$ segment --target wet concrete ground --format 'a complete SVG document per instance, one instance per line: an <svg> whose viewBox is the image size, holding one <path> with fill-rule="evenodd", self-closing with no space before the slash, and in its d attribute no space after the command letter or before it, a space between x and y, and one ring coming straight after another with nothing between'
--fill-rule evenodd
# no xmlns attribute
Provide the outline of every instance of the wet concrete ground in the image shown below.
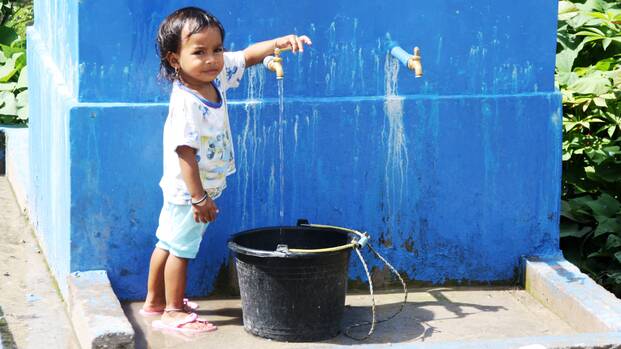
<svg viewBox="0 0 621 349"><path fill-rule="evenodd" d="M341 334L333 339L317 343L285 343L258 338L244 331L242 321L242 312L239 299L209 299L197 301L201 306L198 313L220 327L216 332L190 336L177 333L163 333L152 329L150 322L158 318L144 318L139 315L140 302L123 304L124 309L136 332L136 348L241 348L303 348L314 347L321 348L339 345L406 343L433 343L535 336L568 335L578 332L544 307L523 290L502 288L432 288L410 290L407 304L402 313L392 320L377 325L374 335L364 342L357 342ZM343 326L371 319L370 308L371 300L369 294L353 294L347 295ZM376 299L378 319L385 318L396 312L404 296L397 292L377 295ZM360 327L351 332L357 337L367 333L369 327Z"/></svg>
<svg viewBox="0 0 621 349"><path fill-rule="evenodd" d="M43 254L40 250L32 230L25 217L20 211L6 177L0 175L0 342L0 348L4 349L79 348L67 315L65 306L47 267Z"/></svg>

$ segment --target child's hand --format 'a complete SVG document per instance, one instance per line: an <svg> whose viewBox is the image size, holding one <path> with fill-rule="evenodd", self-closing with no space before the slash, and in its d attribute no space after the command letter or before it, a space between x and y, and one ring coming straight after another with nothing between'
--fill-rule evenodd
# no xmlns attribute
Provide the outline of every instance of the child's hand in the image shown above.
<svg viewBox="0 0 621 349"><path fill-rule="evenodd" d="M299 36L292 34L276 39L275 44L276 48L282 49L291 47L292 52L304 52L304 45L312 45L310 38L305 35Z"/></svg>
<svg viewBox="0 0 621 349"><path fill-rule="evenodd" d="M215 220L219 211L215 203L211 198L207 198L206 200L198 204L192 205L192 207L194 214L194 218L197 223L201 222L206 223L211 222Z"/></svg>

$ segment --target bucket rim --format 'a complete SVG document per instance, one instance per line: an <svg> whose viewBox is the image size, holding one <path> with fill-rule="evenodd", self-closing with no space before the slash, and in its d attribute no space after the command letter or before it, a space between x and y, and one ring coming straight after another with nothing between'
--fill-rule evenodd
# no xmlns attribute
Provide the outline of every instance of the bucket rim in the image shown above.
<svg viewBox="0 0 621 349"><path fill-rule="evenodd" d="M274 250L271 251L265 250L254 249L242 246L233 241L235 239L240 236L250 234L258 231L269 230L289 229L290 230L328 230L340 233L340 234L350 236L351 234L347 229L338 227L329 227L331 228L313 226L309 224L301 224L294 226L271 226L251 229L236 233L229 238L227 245L230 250L238 254L260 257L293 258L309 258L330 255L337 255L343 253L349 253L349 249L337 251L316 253L308 252L295 252L289 251L285 252Z"/></svg>

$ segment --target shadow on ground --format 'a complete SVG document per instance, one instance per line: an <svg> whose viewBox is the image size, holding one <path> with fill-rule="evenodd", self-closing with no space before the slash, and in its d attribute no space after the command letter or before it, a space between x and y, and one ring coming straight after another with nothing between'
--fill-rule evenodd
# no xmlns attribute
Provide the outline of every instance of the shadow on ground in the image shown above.
<svg viewBox="0 0 621 349"><path fill-rule="evenodd" d="M0 348L5 349L17 349L16 343L10 330L3 311L0 306Z"/></svg>
<svg viewBox="0 0 621 349"><path fill-rule="evenodd" d="M337 337L325 341L314 343L318 346L372 344L379 344L428 341L435 335L442 332L439 328L434 327L433 323L439 321L465 318L474 314L499 312L507 310L504 306L452 301L443 294L443 289L430 290L425 294L432 295L425 300L410 300L403 306L403 310L396 318L376 324L373 335L362 342L348 337L343 332L347 332L351 337L362 338L367 334L370 328L371 312L371 299L367 296L360 296L345 307L342 324L342 332ZM145 319L138 315L139 303L124 305L125 311L136 332L136 349L153 347L157 343L157 347L178 349L198 345L217 345L225 342L235 347L238 343L242 347L264 348L299 347L308 347L308 343L287 343L272 341L250 335L243 330L242 309L236 306L240 300L213 300L199 301L201 308L197 312L200 316L208 319L220 328L212 334L194 335L184 335L178 332L160 334L150 328L150 322L158 317ZM376 316L379 321L390 317L401 308L403 302L393 302L398 299L402 299L402 295L397 295L383 301L388 303L376 305ZM351 324L364 324L353 328Z"/></svg>
<svg viewBox="0 0 621 349"><path fill-rule="evenodd" d="M363 342L379 344L424 341L430 338L440 330L427 322L449 319L445 317L439 318L428 308L442 307L451 314L450 319L466 318L472 311L468 312L465 308L469 308L478 312L498 312L506 309L501 306L487 306L479 304L469 303L452 302L442 295L441 291L430 291L438 301L409 302L404 306L402 312L395 317L385 322L381 321L390 317L398 311L402 303L395 303L376 306L376 325L372 336ZM355 338L361 338L367 335L371 326L369 322L372 317L371 312L371 307L363 306L347 306L344 315L342 331ZM351 339L342 332L339 336L326 342L341 345L357 345L362 341ZM352 327L360 323L365 323L365 325Z"/></svg>

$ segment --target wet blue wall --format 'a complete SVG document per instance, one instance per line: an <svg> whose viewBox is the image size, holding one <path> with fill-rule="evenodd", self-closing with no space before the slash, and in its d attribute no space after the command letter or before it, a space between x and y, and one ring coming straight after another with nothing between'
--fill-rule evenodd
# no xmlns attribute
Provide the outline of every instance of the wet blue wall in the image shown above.
<svg viewBox="0 0 621 349"><path fill-rule="evenodd" d="M275 77L261 67L249 68L239 89L229 92L231 124L236 141L237 173L229 179L229 187L218 203L222 214L209 228L198 258L190 264L188 294L201 296L212 291L215 279L227 260L226 241L231 234L254 227L294 223L301 216L312 222L345 226L368 231L381 252L411 279L433 283L511 280L522 255L558 254L561 141L560 97L553 87L556 27L556 3L531 0L508 4L485 0L470 3L445 0L430 2L357 2L342 0L328 2L283 2L211 1L209 9L221 19L227 31L226 47L235 51L248 44L292 32L309 34L315 45L301 55L285 54L284 113L280 124ZM61 150L53 161L67 180L42 190L38 197L55 190L67 196L58 208L67 220L43 224L61 237L49 243L66 247L60 266L68 263L70 271L106 269L120 298L133 299L144 297L149 258L162 199L158 184L161 173L161 132L167 109L168 87L156 79L158 61L153 40L157 26L166 14L183 5L205 5L196 1L67 1L77 12L76 43L64 57L54 53L53 40L32 40L43 35L37 23L29 36L36 47L48 47L52 53L44 53L58 68L76 102L68 107L51 104L44 95L58 93L39 86L37 116L31 120L39 130L50 122L64 126L51 135L45 134L39 149ZM385 40L398 40L405 50L420 46L426 75L419 80L385 54ZM44 68L31 68L34 84L46 82L50 73ZM364 278L362 267L352 258L350 278ZM37 21L63 21L60 15L51 19L38 12ZM45 122L45 108L53 108L54 120ZM278 17L271 14L274 7L281 8ZM42 58L33 62L43 67ZM48 199L43 207L54 206Z"/></svg>

